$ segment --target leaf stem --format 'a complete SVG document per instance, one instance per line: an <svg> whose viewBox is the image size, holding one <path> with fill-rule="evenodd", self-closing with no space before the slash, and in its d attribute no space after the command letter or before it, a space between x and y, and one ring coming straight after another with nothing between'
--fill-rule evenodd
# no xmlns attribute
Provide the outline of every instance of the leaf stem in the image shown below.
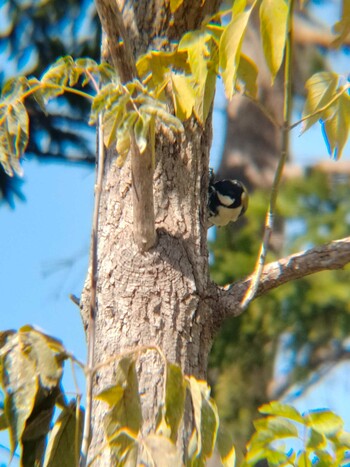
<svg viewBox="0 0 350 467"><path fill-rule="evenodd" d="M293 18L294 0L289 1L288 23L284 67L284 94L283 117L283 125L281 129L282 144L280 158L275 174L270 196L270 200L265 220L265 226L263 238L260 249L252 280L249 287L246 292L240 305L242 310L246 309L255 296L257 292L266 259L269 243L274 224L274 218L278 192L284 167L287 160L289 140L289 132L290 128L289 123L291 111L292 97L291 87L292 81L292 56L293 34Z"/></svg>
<svg viewBox="0 0 350 467"><path fill-rule="evenodd" d="M349 90L350 86L350 82L348 84L341 87L340 89L333 97L329 102L322 107L318 109L312 113L305 116L301 119L289 126L289 130L291 130L298 126L298 125L311 118L323 112L333 105L345 92Z"/></svg>

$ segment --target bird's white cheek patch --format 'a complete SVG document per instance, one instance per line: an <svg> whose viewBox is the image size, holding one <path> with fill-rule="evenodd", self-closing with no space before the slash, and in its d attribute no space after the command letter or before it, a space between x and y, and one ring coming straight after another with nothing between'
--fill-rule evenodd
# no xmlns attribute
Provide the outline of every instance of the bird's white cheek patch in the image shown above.
<svg viewBox="0 0 350 467"><path fill-rule="evenodd" d="M217 195L219 200L221 204L225 206L229 206L234 203L235 199L232 199L231 197L223 195L218 192L217 191Z"/></svg>

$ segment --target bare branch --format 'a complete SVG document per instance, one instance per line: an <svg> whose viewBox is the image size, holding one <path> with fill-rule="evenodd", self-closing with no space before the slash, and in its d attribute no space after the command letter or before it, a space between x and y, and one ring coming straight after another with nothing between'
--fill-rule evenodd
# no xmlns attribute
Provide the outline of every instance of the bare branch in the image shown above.
<svg viewBox="0 0 350 467"><path fill-rule="evenodd" d="M133 228L134 240L138 247L142 251L146 251L153 247L156 242L156 236L154 210L153 185L153 168L150 148L146 149L145 153L141 155L137 146L132 131L131 134L131 159L132 175L133 197ZM116 0L95 0L97 11L104 31L106 35L106 39L111 60L122 82L126 83L131 81L137 77L137 70L130 43L124 24L122 15L120 11Z"/></svg>
<svg viewBox="0 0 350 467"><path fill-rule="evenodd" d="M101 23L103 29L105 33L111 60L120 77L121 81L125 83L134 79L137 75L135 60L132 54L130 43L125 28L121 12L120 11L116 0L95 0L96 7Z"/></svg>
<svg viewBox="0 0 350 467"><path fill-rule="evenodd" d="M341 269L350 262L350 237L346 237L321 246L316 247L306 251L297 253L268 264L264 268L255 297L256 298L283 284L321 271ZM240 303L250 285L252 279L254 275L251 275L246 278L233 284L229 289L218 288L218 295L215 299L215 306L216 324L221 324L222 320L230 316L239 316L243 311Z"/></svg>
<svg viewBox="0 0 350 467"><path fill-rule="evenodd" d="M316 21L312 18L308 18L304 16L300 15L295 15L295 40L298 44L307 45L316 45L324 47L336 47L335 42L339 36L336 34L334 34L330 28ZM349 36L343 41L343 45L348 45L350 41L350 37Z"/></svg>
<svg viewBox="0 0 350 467"><path fill-rule="evenodd" d="M93 390L93 371L95 356L96 311L97 284L98 264L98 232L101 194L102 190L102 185L104 170L105 154L103 142L103 136L102 115L100 113L98 123L98 157L93 215L91 239L91 252L90 284L89 316L88 321L88 333L87 337L88 345L88 351L86 373L86 408L84 421L82 445L80 463L80 467L86 467L88 451L91 439L92 396Z"/></svg>
<svg viewBox="0 0 350 467"><path fill-rule="evenodd" d="M133 228L134 240L141 251L148 251L156 242L155 220L154 211L153 184L153 171L152 154L151 150L148 146L142 155L139 150L132 133L131 138L132 157L131 162L133 194Z"/></svg>

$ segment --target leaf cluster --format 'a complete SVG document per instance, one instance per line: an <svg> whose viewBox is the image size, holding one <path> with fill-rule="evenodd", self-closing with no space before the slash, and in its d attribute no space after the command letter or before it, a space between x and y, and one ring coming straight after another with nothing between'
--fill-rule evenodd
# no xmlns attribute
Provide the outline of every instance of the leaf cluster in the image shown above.
<svg viewBox="0 0 350 467"><path fill-rule="evenodd" d="M0 428L9 430L11 453L12 457L19 444L21 455L22 466L37 465L54 466L62 465L62 458L65 458L65 465L76 465L79 453L78 446L81 440L83 413L74 402L67 403L61 388L61 382L63 371L63 363L68 357L64 348L59 341L36 330L30 326L23 326L18 332L12 331L2 332L0 336L0 383L4 396L4 405L0 413ZM60 409L60 413L53 426L54 410L56 406ZM46 437L49 441L46 447Z"/></svg>
<svg viewBox="0 0 350 467"><path fill-rule="evenodd" d="M60 56L64 56L69 53L76 57L88 56L97 60L100 55L100 29L93 0L69 0L65 2L58 0L29 0L23 1L9 0L1 6L2 23L1 28L2 59L0 66L0 84L1 88L11 78L29 74L38 77ZM29 124L30 137L26 149L27 155L47 159L57 159L74 163L92 164L95 160L93 129L86 128L86 115L89 111L88 103L76 95L67 94L56 104L51 105L45 119L33 99L28 100L25 104L30 117ZM24 182L16 173L11 177L7 176L0 163L0 202L3 198L13 208L16 198L24 200ZM80 14L83 7L84 15Z"/></svg>
<svg viewBox="0 0 350 467"><path fill-rule="evenodd" d="M340 467L347 465L347 453L350 447L350 434L344 431L344 423L342 419L331 411L323 409L309 412L302 415L294 407L276 402L272 402L261 407L258 411L268 416L254 421L255 431L247 447L247 453L242 467L255 466L259 460L266 460L271 467L286 466L304 467L336 465Z"/></svg>
<svg viewBox="0 0 350 467"><path fill-rule="evenodd" d="M180 430L182 426L186 405L191 403L194 422L194 426L186 456L185 466L204 466L206 459L211 457L216 446L219 452L224 466L234 466L235 452L231 440L219 428L219 421L216 406L210 395L210 390L206 382L197 380L191 376L184 376L177 365L165 361L165 380L163 396L157 419L155 431L146 436L141 435L143 423L136 365L136 354L122 358L118 363L116 374L116 384L101 391L96 397L108 404L108 409L104 418L104 423L108 446L113 454L116 465L134 465L138 462L145 465L184 465L182 457L176 446ZM187 394L190 398L190 402L185 400Z"/></svg>
<svg viewBox="0 0 350 467"><path fill-rule="evenodd" d="M307 97L304 108L303 115L304 123L302 131L305 131L318 121L321 123L324 137L329 153L332 158L337 160L340 158L348 138L350 129L350 104L349 85L348 81L344 82L344 78L333 72L322 71L313 75L306 83Z"/></svg>
<svg viewBox="0 0 350 467"><path fill-rule="evenodd" d="M66 92L88 98L92 97L74 88L78 83L81 87L95 75L93 82L97 95L93 100L89 123L95 123L101 113L105 133L104 141L107 146L114 144L120 155L119 164L123 163L134 139L141 155L149 145L154 154L155 128L156 120L173 131L182 131L182 122L194 115L200 123L204 124L210 112L215 92L216 77L221 75L225 88L227 97L231 98L234 92L244 93L257 103L257 84L258 68L251 59L242 53L242 46L253 10L259 6L260 29L264 54L273 82L282 65L292 10L291 4L283 0L264 0L247 5L246 0L237 0L230 11L231 19L226 26L219 25L220 15L213 17L198 30L186 33L172 51L151 51L137 60L138 79L128 83L121 83L111 68L107 72L107 65L97 65L92 59L79 59L74 61L71 57L63 57L53 64L40 80L21 78L12 81L4 87L0 104L0 162L9 175L21 173L19 161L27 146L29 134L29 119L23 103L28 95L33 95L42 108L44 101L60 95ZM339 85L339 76L334 73L320 72L310 78L306 84L308 93L303 116L304 131L321 119L330 152L336 158L340 157L349 133L349 98L347 84ZM181 2L175 2L171 7L174 12L181 6ZM175 117L170 111L170 97L174 108ZM107 83L98 90L97 83ZM86 79L78 81L84 73Z"/></svg>
<svg viewBox="0 0 350 467"><path fill-rule="evenodd" d="M7 174L12 177L14 173L21 175L22 171L20 164L20 160L26 149L29 137L29 113L24 103L30 96L38 104L45 114L48 101L68 91L77 93L91 99L91 95L72 88L84 74L81 85L84 86L93 78L93 74L106 75L107 65L97 65L92 59L79 59L75 61L70 57L64 57L58 60L40 79L22 77L9 79L3 88L0 100L0 163Z"/></svg>
<svg viewBox="0 0 350 467"><path fill-rule="evenodd" d="M218 412L214 401L210 396L210 389L206 382L182 374L180 367L166 361L162 355L164 366L164 389L154 430L146 436L143 431L142 409L137 363L140 352L137 348L134 352L118 357L114 384L100 391L95 398L108 406L103 421L107 442L90 462L95 463L107 447L111 452L116 466L135 465L140 462L145 465L180 466L185 464L176 444L183 426L186 407L192 410L194 423L185 462L186 466L203 467L207 458L211 458L215 447L220 454L224 466L234 466L235 453L231 438L219 426ZM11 330L0 333L0 386L4 396L4 404L0 411L0 429L9 431L12 457L18 445L20 449L21 465L66 466L78 465L82 441L84 413L79 404L80 397L68 403L61 385L64 361L71 358L59 341L29 326L24 326L17 332ZM55 407L61 412L54 418ZM152 351L146 348L142 351Z"/></svg>
<svg viewBox="0 0 350 467"><path fill-rule="evenodd" d="M173 131L182 131L182 124L178 119L168 112L165 105L150 94L140 81L136 80L125 85L121 84L113 69L106 62L99 65L93 60L88 58L74 60L68 56L61 58L44 73L40 80L34 78L28 79L24 77L11 79L7 82L2 91L0 103L0 162L8 175L21 174L21 168L19 162L25 151L29 136L29 118L27 110L23 102L29 97L33 98L44 112L49 101L65 93L72 93L88 99L92 104L90 124L94 124L101 113L104 130L104 142L108 148L115 143L120 156L120 164L124 161L129 150L133 133L140 152L144 152L147 146L150 132L154 133L156 120ZM84 88L89 83L95 91L95 98L90 93L76 88L77 84ZM108 82L99 89L98 82Z"/></svg>

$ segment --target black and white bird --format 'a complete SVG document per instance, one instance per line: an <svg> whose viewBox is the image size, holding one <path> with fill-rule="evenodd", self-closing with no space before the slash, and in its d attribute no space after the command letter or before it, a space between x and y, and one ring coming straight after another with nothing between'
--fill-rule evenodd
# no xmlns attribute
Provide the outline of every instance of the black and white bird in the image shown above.
<svg viewBox="0 0 350 467"><path fill-rule="evenodd" d="M220 180L215 182L213 171L210 171L209 189L208 198L208 218L211 225L224 226L231 222L235 222L241 216L245 213L248 207L249 196L247 190L243 184L243 183L237 180Z"/></svg>

